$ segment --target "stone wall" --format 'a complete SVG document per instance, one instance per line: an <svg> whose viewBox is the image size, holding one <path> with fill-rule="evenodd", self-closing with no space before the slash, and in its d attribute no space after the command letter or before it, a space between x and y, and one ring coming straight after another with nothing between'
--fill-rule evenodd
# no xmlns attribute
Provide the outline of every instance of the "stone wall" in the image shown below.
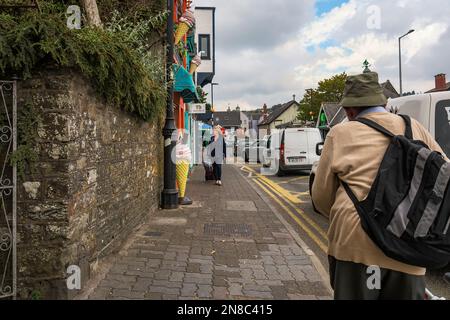
<svg viewBox="0 0 450 320"><path fill-rule="evenodd" d="M83 285L91 276L98 260L120 248L124 240L132 230L158 209L162 178L163 144L160 125L148 124L127 113L105 104L93 90L88 81L72 69L48 69L31 79L19 82L18 93L18 110L31 100L38 109L43 121L38 130L39 142L37 146L39 160L34 173L27 173L25 181L19 180L18 189L18 280L19 298L64 299L70 298L77 293L66 289L67 266L76 265L81 268Z"/></svg>

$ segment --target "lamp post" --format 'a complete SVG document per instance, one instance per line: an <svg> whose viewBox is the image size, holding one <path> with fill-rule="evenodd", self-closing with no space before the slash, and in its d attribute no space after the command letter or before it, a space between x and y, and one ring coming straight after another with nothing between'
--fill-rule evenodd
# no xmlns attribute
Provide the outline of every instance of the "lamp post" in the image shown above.
<svg viewBox="0 0 450 320"><path fill-rule="evenodd" d="M165 125L163 129L164 143L164 188L161 197L161 205L162 209L174 209L178 208L178 191L176 187L176 165L172 159L172 154L176 147L176 142L173 138L173 134L176 130L173 105L173 95L174 91L173 86L173 70L172 70L174 51L174 25L173 18L174 4L173 0L167 0L168 15L167 22L167 39L166 37L167 44L166 53L167 57L166 70L167 96L166 107L166 118Z"/></svg>
<svg viewBox="0 0 450 320"><path fill-rule="evenodd" d="M399 37L399 74L400 90L400 94L402 97L403 93L403 89L402 76L402 57L401 46L401 42L402 38L403 38L416 31L413 29L412 29L408 31L409 32L403 35L404 36Z"/></svg>
<svg viewBox="0 0 450 320"><path fill-rule="evenodd" d="M219 83L211 83L211 106L213 119L212 117L212 125L214 126L215 123L214 118L214 109L215 111L214 106L214 86L219 86Z"/></svg>

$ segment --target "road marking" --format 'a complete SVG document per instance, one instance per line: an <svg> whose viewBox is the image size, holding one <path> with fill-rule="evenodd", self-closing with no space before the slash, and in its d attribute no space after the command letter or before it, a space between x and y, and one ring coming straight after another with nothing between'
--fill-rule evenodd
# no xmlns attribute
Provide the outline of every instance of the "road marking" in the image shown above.
<svg viewBox="0 0 450 320"><path fill-rule="evenodd" d="M305 203L293 194L276 183L266 177L262 175L257 173L256 171L251 168L245 166L241 168L247 172L253 172L256 178L259 179L276 194L279 196L283 196L283 200L289 203L294 210L311 226L325 239L328 239L326 232L310 218L307 215L303 210L300 209L295 205ZM302 194L309 196L309 191Z"/></svg>
<svg viewBox="0 0 450 320"><path fill-rule="evenodd" d="M256 177L260 179L268 184L278 193L282 195L287 199L289 199L292 203L296 204L300 204L304 203L304 202L295 196L293 195L287 190L283 188L279 185L266 177L256 172L255 170L245 166L242 168L246 168L252 171Z"/></svg>
<svg viewBox="0 0 450 320"><path fill-rule="evenodd" d="M295 182L299 180L305 180L309 178L310 177L306 177L302 176L303 177L299 177L286 181L280 182L280 184L289 184Z"/></svg>
<svg viewBox="0 0 450 320"><path fill-rule="evenodd" d="M297 213L325 239L329 238L328 237L325 231L310 218L308 216L304 211L298 208L294 204L289 201L289 199L285 199L283 198ZM266 186L272 190L275 194L277 194L277 190L275 190L268 185L266 183ZM264 184L264 181L260 181L263 182Z"/></svg>
<svg viewBox="0 0 450 320"><path fill-rule="evenodd" d="M294 213L284 204L270 191L265 187L264 186L262 182L257 180L254 180L257 185L276 202L292 217L295 221L307 234L319 247L324 253L327 253L328 249L326 244L316 236L312 230L301 221L295 213Z"/></svg>

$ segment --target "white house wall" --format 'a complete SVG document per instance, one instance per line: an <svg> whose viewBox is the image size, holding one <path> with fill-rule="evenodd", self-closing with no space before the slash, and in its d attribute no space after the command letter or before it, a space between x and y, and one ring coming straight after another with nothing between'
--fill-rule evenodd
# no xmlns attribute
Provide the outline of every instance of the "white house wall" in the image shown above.
<svg viewBox="0 0 450 320"><path fill-rule="evenodd" d="M298 107L297 105L293 105L276 119L270 126L271 129L276 129L276 126L292 122L296 120L298 115Z"/></svg>
<svg viewBox="0 0 450 320"><path fill-rule="evenodd" d="M214 71L213 60L214 62L214 42L215 40L213 34L213 29L214 31L213 25L214 21L213 16L213 9L201 9L195 8L195 15L197 23L196 24L196 37L195 41L199 50L199 34L207 34L211 35L210 51L211 53L211 60L203 60L201 65L197 70L198 73L213 73Z"/></svg>

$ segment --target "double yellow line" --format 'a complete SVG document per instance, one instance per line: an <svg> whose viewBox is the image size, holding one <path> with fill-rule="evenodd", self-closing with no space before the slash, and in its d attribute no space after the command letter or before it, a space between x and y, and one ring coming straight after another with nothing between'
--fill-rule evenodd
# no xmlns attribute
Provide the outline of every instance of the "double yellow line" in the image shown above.
<svg viewBox="0 0 450 320"><path fill-rule="evenodd" d="M327 236L324 230L319 226L302 210L295 205L297 205L305 202L302 201L287 190L278 185L266 177L258 173L251 168L244 166L241 170L251 173L255 177L254 180L257 185L279 205L287 213L291 216L291 217L317 245L324 253L327 253L327 246L326 242ZM305 222L301 221L300 216Z"/></svg>

